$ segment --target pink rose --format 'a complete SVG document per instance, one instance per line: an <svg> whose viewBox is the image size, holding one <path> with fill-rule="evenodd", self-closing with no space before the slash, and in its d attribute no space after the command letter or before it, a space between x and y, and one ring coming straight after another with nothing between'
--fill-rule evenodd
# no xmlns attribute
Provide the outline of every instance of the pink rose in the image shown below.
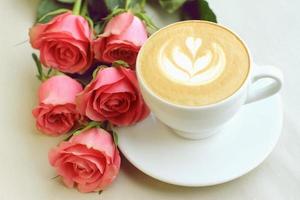
<svg viewBox="0 0 300 200"><path fill-rule="evenodd" d="M105 68L99 71L96 77L84 90L77 98L77 105L80 113L95 121L103 121L107 120L118 126L125 126L133 124L147 117L149 113L149 110L144 101L141 94L136 77L135 72L132 70L121 67L115 68L114 66L109 68Z"/></svg>
<svg viewBox="0 0 300 200"><path fill-rule="evenodd" d="M39 100L39 104L32 112L36 120L36 127L44 133L52 136L56 136L60 135L69 131L82 119L81 115L77 112L75 102L76 95L83 90L81 84L69 77L64 75L61 75L52 77L41 84L38 93Z"/></svg>
<svg viewBox="0 0 300 200"><path fill-rule="evenodd" d="M69 12L59 15L52 19L49 23L45 24L38 24L32 27L29 32L30 40L32 47L40 50L41 63L47 67L51 67L59 70L63 72L71 73L75 73L77 72L82 73L90 67L93 58L91 45L92 37L91 31L88 23L84 18L80 16L74 15L70 12Z"/></svg>
<svg viewBox="0 0 300 200"><path fill-rule="evenodd" d="M95 58L99 60L104 62L111 63L117 60L122 60L126 62L133 67L135 66L136 58L139 51L141 47L147 39L147 33L146 28L142 21L137 17L128 12L117 15L110 20L105 28L104 32L101 36L100 34L98 39L94 41L94 48Z"/></svg>
<svg viewBox="0 0 300 200"><path fill-rule="evenodd" d="M93 128L72 137L69 141L60 143L60 145L49 152L49 162L57 171L58 175L62 176L64 184L69 187L74 187L75 183L80 192L89 192L102 190L112 182L116 177L119 171L121 159L118 150L113 141L111 135L104 130L99 128Z"/></svg>

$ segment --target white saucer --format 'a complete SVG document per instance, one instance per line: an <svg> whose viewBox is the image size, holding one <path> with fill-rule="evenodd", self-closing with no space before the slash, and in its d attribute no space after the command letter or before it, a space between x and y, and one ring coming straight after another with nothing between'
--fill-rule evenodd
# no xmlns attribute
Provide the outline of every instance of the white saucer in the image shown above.
<svg viewBox="0 0 300 200"><path fill-rule="evenodd" d="M159 180L172 184L186 186L208 186L223 183L239 177L247 173L259 165L270 153L276 144L281 133L282 125L282 108L280 96L277 95L270 98L244 106L240 112L228 123L223 131L211 137L201 140L190 140L184 139L174 133L167 127L160 122L152 115L145 120L136 125L131 127L123 128L117 130L119 137L119 148L125 156L132 164L145 173Z"/></svg>

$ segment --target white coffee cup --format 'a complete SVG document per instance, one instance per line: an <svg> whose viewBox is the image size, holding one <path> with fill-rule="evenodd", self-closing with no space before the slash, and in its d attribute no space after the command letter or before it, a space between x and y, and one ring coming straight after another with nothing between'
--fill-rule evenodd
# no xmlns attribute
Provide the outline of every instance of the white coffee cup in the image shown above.
<svg viewBox="0 0 300 200"><path fill-rule="evenodd" d="M139 63L139 55L137 61L136 70L139 83L143 97L148 106L158 119L169 127L173 129L175 133L185 138L192 139L201 139L212 135L222 129L225 123L229 121L239 110L243 105L257 101L271 96L279 92L283 83L283 75L279 69L270 65L260 66L255 65L252 60L249 49L247 49L250 57L251 62L249 68L250 73L248 75L242 86L232 95L217 103L204 106L183 106L174 104L163 99L155 94L145 83L142 77ZM262 88L256 88L252 87L257 81L263 79L273 79L269 83Z"/></svg>

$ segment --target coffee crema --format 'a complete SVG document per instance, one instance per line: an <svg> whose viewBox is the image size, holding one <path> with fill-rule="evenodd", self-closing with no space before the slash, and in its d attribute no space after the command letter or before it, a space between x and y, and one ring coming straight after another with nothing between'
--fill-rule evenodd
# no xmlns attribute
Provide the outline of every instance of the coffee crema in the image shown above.
<svg viewBox="0 0 300 200"><path fill-rule="evenodd" d="M250 59L247 49L241 40L233 33L227 29L214 23L203 21L185 21L170 25L160 30L149 38L140 51L137 62L138 72L144 83L157 95L163 99L174 104L189 106L202 106L216 103L230 96L239 89L248 76L249 71Z"/></svg>

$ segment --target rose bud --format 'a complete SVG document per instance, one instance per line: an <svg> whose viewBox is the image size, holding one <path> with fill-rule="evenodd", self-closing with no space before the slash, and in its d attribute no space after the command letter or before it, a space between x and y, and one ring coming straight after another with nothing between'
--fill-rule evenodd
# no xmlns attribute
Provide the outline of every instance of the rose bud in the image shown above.
<svg viewBox="0 0 300 200"><path fill-rule="evenodd" d="M80 113L95 121L105 121L107 120L113 124L119 126L126 126L134 124L142 120L148 116L150 112L143 99L140 91L135 73L133 70L120 67L110 67L108 68L100 69L92 82L88 85L86 87L83 92L78 95L77 100L77 107Z"/></svg>
<svg viewBox="0 0 300 200"><path fill-rule="evenodd" d="M32 112L36 120L36 125L37 129L46 134L52 136L58 136L65 133L69 131L84 118L77 112L75 103L76 95L83 90L81 84L69 77L65 75L57 75L59 76L54 76L43 82L39 88L38 94L39 100L39 104Z"/></svg>
<svg viewBox="0 0 300 200"><path fill-rule="evenodd" d="M29 33L30 37L30 42L33 48L40 50L41 63L47 67L50 67L59 70L63 72L72 73L82 73L90 67L93 57L91 44L92 38L91 30L90 30L88 22L82 17L78 15L74 15L70 12L65 13L54 17L48 24L37 24L31 28Z"/></svg>
<svg viewBox="0 0 300 200"><path fill-rule="evenodd" d="M76 186L80 192L89 192L102 190L107 186L111 184L116 177L119 171L121 159L117 148L113 141L112 136L104 130L99 128L92 128L72 137L69 141L60 143L59 146L49 151L49 162L56 170L58 174L62 177L63 181L67 187L72 187Z"/></svg>
<svg viewBox="0 0 300 200"><path fill-rule="evenodd" d="M117 60L122 60L128 63L132 67L134 68L136 60L137 55L141 47L147 39L147 33L146 28L143 22L137 17L128 12L117 15L110 20L106 26L103 34L99 35L98 39L95 40L93 46L95 57L98 60L104 62L111 63Z"/></svg>

